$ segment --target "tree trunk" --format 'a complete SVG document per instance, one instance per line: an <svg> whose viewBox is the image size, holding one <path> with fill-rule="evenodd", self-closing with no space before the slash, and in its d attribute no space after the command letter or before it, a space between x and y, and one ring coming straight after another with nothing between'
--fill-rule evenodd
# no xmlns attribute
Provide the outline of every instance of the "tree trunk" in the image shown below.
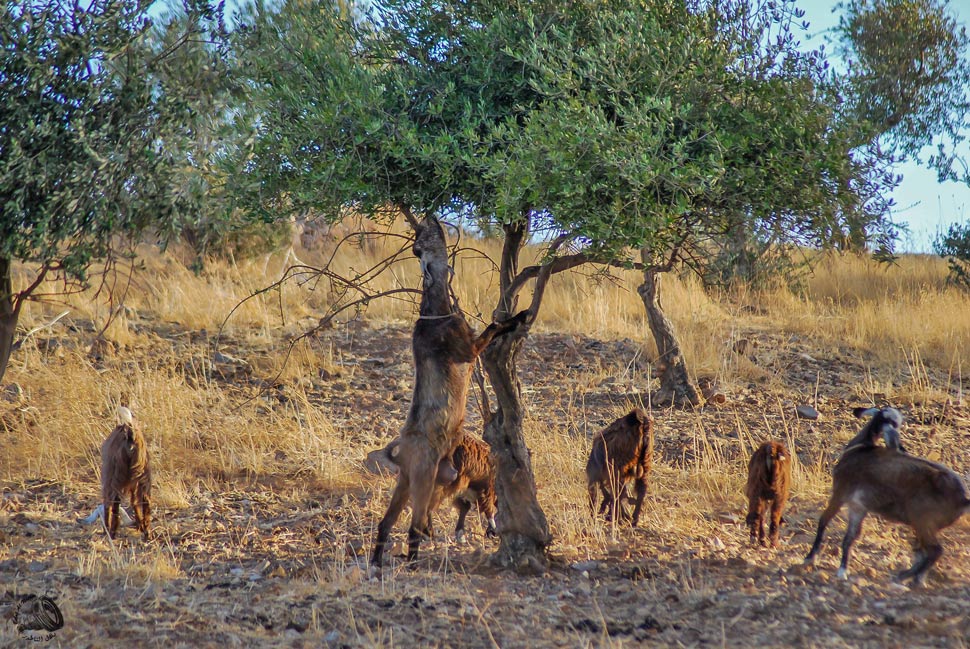
<svg viewBox="0 0 970 649"><path fill-rule="evenodd" d="M495 393L498 409L491 416L484 429L484 440L489 443L497 465L496 489L498 501L497 525L500 538L500 547L494 559L499 565L523 571L540 571L545 563L544 549L552 542L546 517L539 505L529 449L525 443L522 430L523 410L519 381L516 372L516 361L525 337L525 332L521 330L496 338L481 356Z"/></svg>
<svg viewBox="0 0 970 649"><path fill-rule="evenodd" d="M637 289L645 307L649 325L658 349L658 362L662 370L660 380L662 385L652 400L659 405L672 405L677 407L696 406L702 402L697 390L690 381L686 364L672 324L664 313L660 299L660 282L662 271L645 264L644 281Z"/></svg>
<svg viewBox="0 0 970 649"><path fill-rule="evenodd" d="M552 542L547 520L539 504L530 453L524 441L523 430L524 411L516 368L517 360L535 312L531 320L515 331L495 338L482 354L481 358L496 397L497 410L488 416L483 434L485 441L490 444L497 468L496 487L498 503L497 523L501 546L493 559L500 565L523 571L540 571L545 564L545 548ZM501 321L514 315L516 297L508 292L518 271L518 255L528 233L524 224L508 224L504 226L505 235L500 270L500 301L492 320Z"/></svg>
<svg viewBox="0 0 970 649"><path fill-rule="evenodd" d="M3 379L11 353L18 319L18 311L14 308L11 273L12 261L8 258L0 257L0 382Z"/></svg>

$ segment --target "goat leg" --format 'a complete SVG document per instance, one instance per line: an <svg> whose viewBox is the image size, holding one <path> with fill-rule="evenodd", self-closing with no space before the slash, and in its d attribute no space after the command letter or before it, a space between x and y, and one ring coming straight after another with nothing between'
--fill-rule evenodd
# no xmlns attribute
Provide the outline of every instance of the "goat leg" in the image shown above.
<svg viewBox="0 0 970 649"><path fill-rule="evenodd" d="M635 483L635 489L636 497L632 519L632 527L637 527L638 525L641 513L643 501L647 490L647 482L646 478L638 478Z"/></svg>
<svg viewBox="0 0 970 649"><path fill-rule="evenodd" d="M454 500L454 504L458 511L458 517L455 530L455 541L460 542L464 541L464 536L466 517L471 507L471 503L464 498L459 497Z"/></svg>
<svg viewBox="0 0 970 649"><path fill-rule="evenodd" d="M404 508L409 498L409 479L403 470L399 475L390 503L383 518L379 524L371 564L378 567L382 565L383 552L389 538L390 532Z"/></svg>
<svg viewBox="0 0 970 649"><path fill-rule="evenodd" d="M804 560L805 565L812 565L822 545L825 530L828 524L841 508L843 503L842 499L838 497L834 493L828 505L821 515L819 520L816 537L809 553Z"/></svg>
<svg viewBox="0 0 970 649"><path fill-rule="evenodd" d="M473 343L473 354L476 358L488 345L496 336L504 334L514 330L522 324L528 321L532 314L530 310L527 309L510 318L498 323L491 323L486 328Z"/></svg>
<svg viewBox="0 0 970 649"><path fill-rule="evenodd" d="M770 546L777 549L779 542L780 529L782 524L782 508L777 500L774 500L771 506L769 534Z"/></svg>
<svg viewBox="0 0 970 649"><path fill-rule="evenodd" d="M866 508L850 507L847 528L842 544L842 556L839 569L837 575L839 579L847 579L847 569L851 551L851 547L861 532L863 522L867 514Z"/></svg>
<svg viewBox="0 0 970 649"><path fill-rule="evenodd" d="M430 506L433 495L434 479L429 480L412 481L411 490L411 502L412 514L411 523L408 533L408 549L407 558L409 562L417 558L419 545L422 539L426 538L430 539L432 535L430 520ZM427 470L423 471L417 467L418 475L430 476Z"/></svg>

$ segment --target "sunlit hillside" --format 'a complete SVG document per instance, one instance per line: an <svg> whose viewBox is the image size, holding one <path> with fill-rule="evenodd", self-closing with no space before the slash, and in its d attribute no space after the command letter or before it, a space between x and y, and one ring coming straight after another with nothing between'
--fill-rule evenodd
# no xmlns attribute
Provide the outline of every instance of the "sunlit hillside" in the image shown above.
<svg viewBox="0 0 970 649"><path fill-rule="evenodd" d="M901 611L925 605L919 591L893 591L888 574L908 562L907 533L887 523L869 522L853 558L855 582L832 581L842 524L834 524L819 569L798 568L828 493L830 465L861 424L850 415L853 404L894 404L906 413L905 441L911 452L950 464L962 474L970 468L962 373L970 357L970 297L947 284L945 263L930 256L905 256L889 267L854 256L822 256L799 289L708 291L693 277L672 275L663 281L663 303L679 334L693 377L712 381L726 402L694 411L654 409L655 352L638 294L638 273L591 268L554 277L520 363L528 439L544 508L554 535L549 573L539 577L496 572L485 561L495 546L472 521L472 544L459 547L447 541L454 516L447 506L438 511L437 542L425 544L417 569L398 562L380 579L368 579L365 560L392 481L365 472L364 455L392 440L404 420L412 386L410 332L416 313L414 294L400 294L339 314L332 326L302 339L332 308L340 287L312 271L329 260L330 248L294 247L244 261L209 260L198 276L177 255L143 247L130 275L114 278L113 301L94 291L27 305L20 324L24 338L4 379L0 441L0 562L22 590L57 592L67 622L57 638L67 646L108 646L115 642L303 646L526 646L531 635L521 611L548 622L550 646L725 643L734 624L761 626L768 601L785 627L768 645L858 644L965 638L966 618L942 604L934 629ZM636 405L650 410L656 420L657 448L645 512L638 531L590 518L583 472L592 434ZM113 544L98 527L77 524L98 502L101 445L121 404L130 405L148 438L154 473L157 540L144 545L132 531ZM758 442L779 438L794 450L794 489L780 550L759 549L748 544L743 491L747 459ZM481 329L495 307L497 242L464 237L455 260L455 291L470 322ZM369 293L419 285L419 272L406 240L397 236L341 248L330 267L343 276L362 273L396 254L398 259L363 287ZM958 603L970 597L970 553L966 526L957 524L927 591ZM481 434L477 394L469 400L468 432ZM813 405L821 415L815 422L796 418L795 405ZM842 625L803 625L823 615L838 615ZM403 541L406 523L400 521L394 540Z"/></svg>

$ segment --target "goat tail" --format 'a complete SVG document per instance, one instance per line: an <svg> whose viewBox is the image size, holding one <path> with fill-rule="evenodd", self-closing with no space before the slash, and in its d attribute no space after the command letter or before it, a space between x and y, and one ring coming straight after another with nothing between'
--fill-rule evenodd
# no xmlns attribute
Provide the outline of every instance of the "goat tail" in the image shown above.
<svg viewBox="0 0 970 649"><path fill-rule="evenodd" d="M133 415L129 408L122 406L118 406L118 417L121 424L131 426L133 423Z"/></svg>

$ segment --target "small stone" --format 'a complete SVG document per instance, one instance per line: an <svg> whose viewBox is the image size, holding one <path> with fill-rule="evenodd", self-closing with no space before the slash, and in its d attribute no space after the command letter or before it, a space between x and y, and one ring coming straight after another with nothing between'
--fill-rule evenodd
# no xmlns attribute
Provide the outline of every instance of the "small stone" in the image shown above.
<svg viewBox="0 0 970 649"><path fill-rule="evenodd" d="M819 414L817 410L811 406L807 405L800 405L796 407L796 413L799 418L813 420L818 420Z"/></svg>
<svg viewBox="0 0 970 649"><path fill-rule="evenodd" d="M45 571L49 567L46 563L38 561L31 561L27 566L28 572L39 573Z"/></svg>
<svg viewBox="0 0 970 649"><path fill-rule="evenodd" d="M571 564L572 568L581 572L587 572L595 570L599 568L601 564L599 561L593 560L578 562Z"/></svg>
<svg viewBox="0 0 970 649"><path fill-rule="evenodd" d="M11 403L21 403L24 397L24 392L21 386L16 383L11 383L4 388L2 392L2 399Z"/></svg>

